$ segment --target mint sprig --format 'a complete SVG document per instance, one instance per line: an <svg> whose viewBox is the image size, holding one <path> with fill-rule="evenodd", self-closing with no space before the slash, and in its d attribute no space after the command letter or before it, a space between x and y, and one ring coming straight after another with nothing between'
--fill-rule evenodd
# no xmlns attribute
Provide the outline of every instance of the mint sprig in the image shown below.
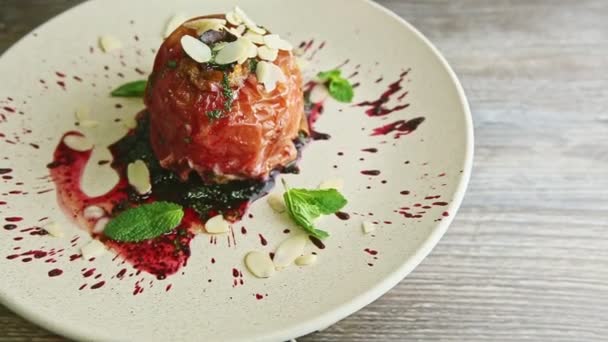
<svg viewBox="0 0 608 342"><path fill-rule="evenodd" d="M294 222L309 234L320 239L328 238L330 234L323 230L317 229L314 224L314 220L323 215L333 214L341 209L347 204L347 200L335 189L310 190L304 189L289 189L284 179L283 184L286 190L284 197L288 213Z"/></svg>
<svg viewBox="0 0 608 342"><path fill-rule="evenodd" d="M179 205L167 202L155 202L150 204L145 204L138 207L129 209L121 213L109 222L104 230L104 234L109 238L116 241L127 242L137 242L154 238L171 231L179 225L184 215L183 208Z"/></svg>
<svg viewBox="0 0 608 342"><path fill-rule="evenodd" d="M338 101L347 103L352 102L354 95L354 90L352 86L349 81L345 78L341 76L341 71L336 69L332 70L318 73L317 78L326 85L329 93L332 97Z"/></svg>
<svg viewBox="0 0 608 342"><path fill-rule="evenodd" d="M111 92L111 96L116 97L143 97L145 93L147 81L143 80L138 80L140 81L135 81L124 84L117 88Z"/></svg>

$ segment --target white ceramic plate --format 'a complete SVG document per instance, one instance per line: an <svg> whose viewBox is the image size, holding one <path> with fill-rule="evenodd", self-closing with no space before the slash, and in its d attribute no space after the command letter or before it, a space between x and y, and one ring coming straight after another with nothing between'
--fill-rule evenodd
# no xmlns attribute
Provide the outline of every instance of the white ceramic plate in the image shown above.
<svg viewBox="0 0 608 342"><path fill-rule="evenodd" d="M195 1L100 0L87 2L64 13L30 33L1 57L0 72L4 80L0 85L0 169L9 169L0 181L0 242L2 246L0 296L3 302L19 314L59 334L82 340L213 340L282 341L326 327L365 306L393 287L428 254L447 228L463 198L471 167L473 148L472 121L465 96L452 70L426 39L405 21L368 0L343 0ZM115 276L124 266L109 253L92 262L68 258L91 238L68 219L58 207L52 185L46 166L62 133L74 128L74 109L85 104L103 124L92 134L99 145L112 142L126 132L114 119L131 117L143 107L140 101L111 99L106 93L124 81L143 78L137 70L148 72L167 20L178 11L194 16L226 11L235 3L245 9L254 19L295 43L314 40L306 56L311 59L305 71L307 77L349 61L341 69L357 84L355 103L377 100L405 70L411 70L399 84L404 88L390 97L384 108L406 104L410 106L381 117L367 117L365 107L328 102L316 128L333 136L331 140L314 142L305 149L300 174L285 176L293 186L314 187L321 181L333 177L344 178L350 220L344 221L329 216L322 223L332 234L314 267L291 267L267 280L254 279L245 269L242 257L251 249L271 251L287 236L283 229L298 230L268 208L264 200L256 202L251 209L254 219L247 218L239 225L248 227L246 236L236 230L234 243L220 237L214 245L207 236L198 236L191 245L192 256L183 271L162 281L145 274L126 276L121 281ZM371 136L373 129L400 120L408 120L421 116L426 119L413 133L394 139L394 134ZM30 234L27 228L42 225L44 216L61 224L67 232L63 239ZM120 51L103 55L96 44L101 34L116 35L126 46ZM7 260L8 255L53 248L64 252L23 262L26 255ZM363 220L379 221L377 232L365 236L360 229ZM244 283L234 286L233 268L242 270ZM12 217L23 217L12 230L2 229ZM419 217L409 218L398 212L404 206L412 213L424 211ZM49 270L62 269L62 276L48 277ZM363 170L381 170L378 176L363 175ZM258 233L265 237L269 244L262 247ZM93 291L92 285L105 281L103 286ZM98 174L97 183L102 184L106 176ZM91 278L82 274L95 267ZM138 285L145 292L132 295ZM378 153L361 151L377 147ZM364 250L378 251L376 256Z"/></svg>

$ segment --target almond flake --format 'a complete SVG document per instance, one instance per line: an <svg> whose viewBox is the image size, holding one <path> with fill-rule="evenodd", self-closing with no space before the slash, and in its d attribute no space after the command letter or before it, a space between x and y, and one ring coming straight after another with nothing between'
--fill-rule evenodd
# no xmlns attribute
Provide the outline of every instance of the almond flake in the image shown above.
<svg viewBox="0 0 608 342"><path fill-rule="evenodd" d="M88 260L92 258L97 257L103 254L107 251L105 245L101 242L99 240L95 239L90 242L86 245L81 248L81 252L82 256L83 259Z"/></svg>
<svg viewBox="0 0 608 342"><path fill-rule="evenodd" d="M198 19L186 22L182 25L191 29L195 29L199 35L210 30L219 31L225 28L226 21L222 19L212 19L207 18L203 19Z"/></svg>
<svg viewBox="0 0 608 342"><path fill-rule="evenodd" d="M83 215L85 219L96 220L106 215L105 210L98 206L93 205L86 207L83 212Z"/></svg>
<svg viewBox="0 0 608 342"><path fill-rule="evenodd" d="M274 260L274 264L277 269L281 269L286 267L293 263L295 259L301 255L306 245L308 239L306 235L300 234L286 239L280 244L275 253Z"/></svg>
<svg viewBox="0 0 608 342"><path fill-rule="evenodd" d="M208 45L207 45L198 39L191 36L186 35L181 38L180 42L182 47L186 54L194 60L199 63L203 63L208 62L211 58L211 50Z"/></svg>
<svg viewBox="0 0 608 342"><path fill-rule="evenodd" d="M108 52L122 48L122 42L116 38L112 36L108 35L104 35L99 38L99 44L102 50L107 53Z"/></svg>
<svg viewBox="0 0 608 342"><path fill-rule="evenodd" d="M237 37L241 37L245 31L246 29L247 28L243 25L239 25L238 27L234 28L227 28L226 30L230 33Z"/></svg>
<svg viewBox="0 0 608 342"><path fill-rule="evenodd" d="M215 63L223 65L233 63L238 61L240 63L244 62L252 54L252 50L255 49L257 55L257 49L253 43L246 39L242 38L238 38L236 41L226 44L218 53L215 59Z"/></svg>
<svg viewBox="0 0 608 342"><path fill-rule="evenodd" d="M226 17L227 22L235 26L242 24L242 19L233 11L226 13L225 17Z"/></svg>
<svg viewBox="0 0 608 342"><path fill-rule="evenodd" d="M263 45L265 44L264 40L264 36L261 35L250 31L248 31L242 36L247 39L248 39L252 42L259 45Z"/></svg>
<svg viewBox="0 0 608 342"><path fill-rule="evenodd" d="M92 142L85 137L79 135L71 134L64 137L63 142L66 146L73 150L80 152L90 151L94 146Z"/></svg>
<svg viewBox="0 0 608 342"><path fill-rule="evenodd" d="M270 194L267 199L267 202L272 209L276 212L278 213L282 213L286 211L286 207L284 199L282 195L278 194Z"/></svg>
<svg viewBox="0 0 608 342"><path fill-rule="evenodd" d="M146 164L141 160L137 160L134 162L129 164L127 168L127 178L130 185L140 194L145 194L151 191L150 173Z"/></svg>
<svg viewBox="0 0 608 342"><path fill-rule="evenodd" d="M168 37L180 26L185 22L185 21L189 19L183 14L178 13L173 16L167 23L163 37L163 38L167 38Z"/></svg>
<svg viewBox="0 0 608 342"><path fill-rule="evenodd" d="M272 35L268 35L264 36L264 41L267 46L271 48L288 51L291 51L293 48L291 44L287 41L280 38L279 35L275 34L270 34Z"/></svg>
<svg viewBox="0 0 608 342"><path fill-rule="evenodd" d="M64 232L61 226L54 222L52 222L44 226L44 230L50 235L54 237L62 237L64 236Z"/></svg>
<svg viewBox="0 0 608 342"><path fill-rule="evenodd" d="M299 257L295 259L295 264L299 266L307 266L316 263L318 256L314 254L307 254L309 255L304 255Z"/></svg>
<svg viewBox="0 0 608 342"><path fill-rule="evenodd" d="M268 278L272 276L275 272L275 267L273 262L268 253L261 252L257 251L253 251L248 253L245 257L245 264L251 273L258 278Z"/></svg>
<svg viewBox="0 0 608 342"><path fill-rule="evenodd" d="M341 191L344 185L344 181L342 179L336 178L334 179L329 179L325 181L324 181L319 185L319 189L334 189L340 191Z"/></svg>
<svg viewBox="0 0 608 342"><path fill-rule="evenodd" d="M262 83L268 92L273 91L276 87L276 82L286 82L286 77L283 72L279 67L272 63L262 61L258 63L256 70L256 75L258 79L258 82Z"/></svg>
<svg viewBox="0 0 608 342"><path fill-rule="evenodd" d="M212 48L212 51L218 51L224 48L228 43L226 42L221 42L214 44Z"/></svg>
<svg viewBox="0 0 608 342"><path fill-rule="evenodd" d="M109 223L110 219L107 217L105 217L98 219L93 228L93 232L98 234L102 233L105 229L106 225Z"/></svg>
<svg viewBox="0 0 608 342"><path fill-rule="evenodd" d="M204 226L207 233L212 234L220 234L228 232L230 228L230 223L224 219L222 215L218 215L213 217L206 222Z"/></svg>
<svg viewBox="0 0 608 342"><path fill-rule="evenodd" d="M234 9L234 11L242 21L248 29L255 33L261 34L265 34L266 30L258 26L242 9L237 6Z"/></svg>
<svg viewBox="0 0 608 342"><path fill-rule="evenodd" d="M257 50L257 55L263 60L269 61L271 62L275 61L278 55L278 51L277 49L273 49L266 46L259 46Z"/></svg>
<svg viewBox="0 0 608 342"><path fill-rule="evenodd" d="M364 221L362 224L362 229L365 234L368 234L376 230L376 225L373 223L369 221Z"/></svg>

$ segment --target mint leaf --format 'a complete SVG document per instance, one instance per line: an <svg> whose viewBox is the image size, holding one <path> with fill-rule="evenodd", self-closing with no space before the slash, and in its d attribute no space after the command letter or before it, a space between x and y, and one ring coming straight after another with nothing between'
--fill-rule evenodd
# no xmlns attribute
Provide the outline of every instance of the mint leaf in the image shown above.
<svg viewBox="0 0 608 342"><path fill-rule="evenodd" d="M146 89L147 81L143 80L131 82L122 85L111 92L111 96L116 97L143 97Z"/></svg>
<svg viewBox="0 0 608 342"><path fill-rule="evenodd" d="M340 78L330 82L328 89L331 96L338 101L347 103L351 102L354 96L354 91L352 86L348 80Z"/></svg>
<svg viewBox="0 0 608 342"><path fill-rule="evenodd" d="M352 86L349 81L341 76L341 71L336 69L328 71L318 73L317 77L327 86L329 93L332 97L338 101L347 103L352 101L354 94L354 90Z"/></svg>
<svg viewBox="0 0 608 342"><path fill-rule="evenodd" d="M335 70L332 70L324 72L319 72L317 76L320 80L324 82L333 80L334 79L341 78L341 71L337 69L333 69Z"/></svg>
<svg viewBox="0 0 608 342"><path fill-rule="evenodd" d="M289 189L283 180L286 190L284 197L288 213L292 220L311 235L321 239L329 237L329 234L325 231L318 229L314 226L314 220L322 215L327 215L332 214L343 208L347 204L347 200L335 189L312 190L302 189Z"/></svg>
<svg viewBox="0 0 608 342"><path fill-rule="evenodd" d="M180 224L184 214L182 207L176 204L165 202L156 202L149 204L145 204L138 207L129 209L121 213L109 222L104 230L104 234L110 239L123 242L137 242L154 238L171 231Z"/></svg>

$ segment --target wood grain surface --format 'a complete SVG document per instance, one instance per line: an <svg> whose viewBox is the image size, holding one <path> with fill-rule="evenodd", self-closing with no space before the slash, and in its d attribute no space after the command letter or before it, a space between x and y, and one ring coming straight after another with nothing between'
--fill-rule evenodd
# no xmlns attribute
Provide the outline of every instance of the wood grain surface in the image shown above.
<svg viewBox="0 0 608 342"><path fill-rule="evenodd" d="M326 330L298 339L305 341L608 341L608 0L416 0L377 0L416 26L442 51L461 79L472 106L476 137L475 167L466 199L454 223L434 251L414 272L378 301ZM30 30L54 15L80 2L76 0L0 0L0 52L4 50ZM31 324L0 306L0 341L58 341L62 339Z"/></svg>

